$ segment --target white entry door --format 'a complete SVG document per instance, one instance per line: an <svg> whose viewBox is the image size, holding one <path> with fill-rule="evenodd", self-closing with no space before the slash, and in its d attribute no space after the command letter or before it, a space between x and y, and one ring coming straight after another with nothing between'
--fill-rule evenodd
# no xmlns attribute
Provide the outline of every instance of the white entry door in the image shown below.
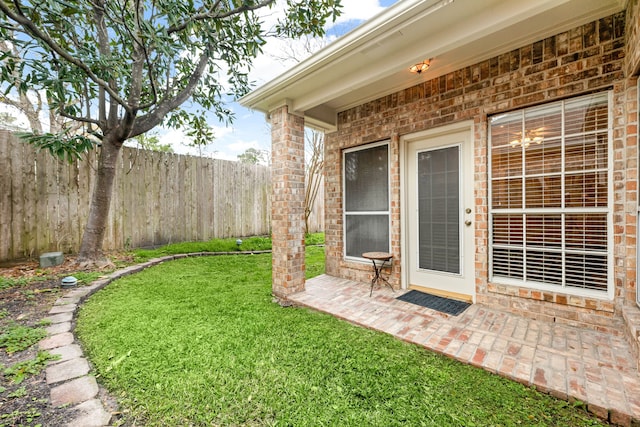
<svg viewBox="0 0 640 427"><path fill-rule="evenodd" d="M470 130L449 133L433 132L407 141L406 154L406 194L407 218L406 233L407 261L409 287L468 301L475 301L474 240L473 147Z"/></svg>

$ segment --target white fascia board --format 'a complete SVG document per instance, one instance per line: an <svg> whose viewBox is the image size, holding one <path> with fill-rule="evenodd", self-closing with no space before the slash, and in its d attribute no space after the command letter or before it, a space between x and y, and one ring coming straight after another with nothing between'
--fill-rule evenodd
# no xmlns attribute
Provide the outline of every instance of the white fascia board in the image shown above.
<svg viewBox="0 0 640 427"><path fill-rule="evenodd" d="M460 68L571 28L578 22L587 22L623 9L626 0L451 0L434 1L407 0L401 1L286 72L240 99L241 105L267 112L287 99L290 111L313 116L312 109L322 107L322 115L312 118L324 127L335 128L335 113L339 111L419 83L420 78L434 78ZM406 69L411 63L434 57L431 68L422 76L411 75ZM385 79L393 83L385 85L370 85ZM328 111L329 105L333 106L333 112Z"/></svg>
<svg viewBox="0 0 640 427"><path fill-rule="evenodd" d="M392 27L397 25L397 21L404 21L406 16L424 15L424 9L431 13L456 0L405 0L400 1L319 51L315 54L297 64L279 76L239 99L240 104L247 107L265 111L273 105L279 104L278 93L301 79L310 75L339 58L344 57L355 50L389 32ZM267 105L263 102L268 99L274 99Z"/></svg>

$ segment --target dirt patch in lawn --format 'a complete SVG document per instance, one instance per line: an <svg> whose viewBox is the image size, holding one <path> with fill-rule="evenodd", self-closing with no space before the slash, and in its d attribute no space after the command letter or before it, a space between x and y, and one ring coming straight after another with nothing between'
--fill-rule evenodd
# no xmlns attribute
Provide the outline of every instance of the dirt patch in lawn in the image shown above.
<svg viewBox="0 0 640 427"><path fill-rule="evenodd" d="M18 325L36 328L46 328L42 321L48 314L57 299L67 291L59 286L61 278L78 271L73 258L68 258L62 265L41 269L36 261L13 262L9 264L0 265L0 335L11 333ZM8 368L15 367L17 363L35 360L38 353L37 343L23 350L8 352L6 347L0 349L0 426L58 426L65 425L75 417L75 411L70 407L53 407L50 402L50 388L46 383L44 369L34 375L25 374L24 379L16 379L16 374L7 372Z"/></svg>

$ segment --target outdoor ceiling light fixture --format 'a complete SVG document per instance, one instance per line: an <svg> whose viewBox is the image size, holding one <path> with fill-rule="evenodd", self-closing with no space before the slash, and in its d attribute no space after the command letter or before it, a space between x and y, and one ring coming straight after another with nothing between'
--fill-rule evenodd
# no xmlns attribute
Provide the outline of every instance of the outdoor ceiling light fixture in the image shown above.
<svg viewBox="0 0 640 427"><path fill-rule="evenodd" d="M421 74L422 72L427 70L430 66L430 60L425 60L421 62L414 65L409 68L410 72L418 74Z"/></svg>

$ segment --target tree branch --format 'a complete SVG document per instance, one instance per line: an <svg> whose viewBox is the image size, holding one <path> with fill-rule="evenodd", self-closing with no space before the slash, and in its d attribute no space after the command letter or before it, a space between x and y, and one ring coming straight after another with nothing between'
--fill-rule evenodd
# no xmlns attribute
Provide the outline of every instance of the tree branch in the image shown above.
<svg viewBox="0 0 640 427"><path fill-rule="evenodd" d="M138 38L138 34L142 33L140 26L140 16L144 11L139 1L136 1L136 6L134 12L135 19L134 20L136 27L132 31L128 29L134 42L133 48L131 78L131 87L129 93L128 102L132 107L132 111L126 111L125 115L120 124L119 129L119 136L118 140L124 140L128 139L134 123L139 107L142 88L142 80L147 58L147 53L143 44Z"/></svg>
<svg viewBox="0 0 640 427"><path fill-rule="evenodd" d="M209 19L222 19L245 12L259 9L269 5L275 2L275 0L264 0L252 6L246 5L241 6L223 13L219 13L214 10L219 4L219 1L208 11L200 13L190 16L188 20L168 28L168 33L170 34L182 31L191 23Z"/></svg>
<svg viewBox="0 0 640 427"><path fill-rule="evenodd" d="M158 95L154 73L154 68L149 56L149 53L147 47L137 34L145 34L141 29L141 19L145 13L139 0L135 0L135 22L136 26L135 33L124 21L122 24L134 43L134 51L140 52L143 56L149 77L148 79L152 94L152 99L142 107L139 104L139 98L135 104L129 104L134 105L139 109L144 109L156 104L158 99ZM140 80L142 79L142 73L139 74ZM122 11L124 16L125 10Z"/></svg>
<svg viewBox="0 0 640 427"><path fill-rule="evenodd" d="M13 106L23 113L27 118L31 130L36 133L43 133L42 124L39 117L39 113L42 107L39 94L35 92L39 102L37 103L32 103L27 94L21 90L21 86L22 82L18 66L12 72L13 85L18 93L18 100L16 101L12 100L4 95L0 95L0 100L9 105ZM4 40L0 40L0 49L7 52L11 51L11 55L21 63L23 62L19 51L15 44L10 45Z"/></svg>
<svg viewBox="0 0 640 427"><path fill-rule="evenodd" d="M63 111L60 111L60 116L68 119L84 123L94 124L98 126L100 126L100 124L98 120L92 119L89 117L76 116L68 114Z"/></svg>
<svg viewBox="0 0 640 427"><path fill-rule="evenodd" d="M46 44L53 51L62 57L67 61L80 69L93 81L108 92L111 98L120 104L126 111L130 108L118 94L118 93L111 88L107 82L100 78L85 64L81 61L75 58L66 51L53 40L44 32L39 29L36 25L19 10L19 3L13 2L18 12L16 13L9 8L8 3L4 1L0 1L0 10L8 17L19 24L28 33L35 38L40 40Z"/></svg>
<svg viewBox="0 0 640 427"><path fill-rule="evenodd" d="M191 96L204 72L210 57L209 51L205 51L200 57L196 68L190 78L185 88L173 98L167 98L161 101L155 109L144 116L139 117L130 133L129 137L134 137L140 134L147 132L160 123L169 112L177 108L185 102Z"/></svg>

